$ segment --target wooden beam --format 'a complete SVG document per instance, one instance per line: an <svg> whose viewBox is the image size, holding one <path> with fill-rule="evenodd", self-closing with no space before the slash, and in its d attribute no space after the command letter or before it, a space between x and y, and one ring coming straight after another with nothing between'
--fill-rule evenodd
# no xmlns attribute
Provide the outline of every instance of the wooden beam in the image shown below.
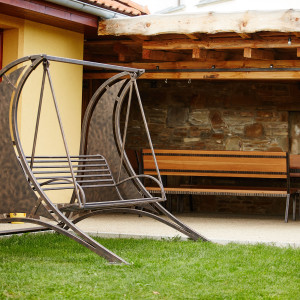
<svg viewBox="0 0 300 300"><path fill-rule="evenodd" d="M300 60L295 60L279 61L273 60L269 61L261 60L248 60L246 61L219 61L214 64L216 69L229 69L227 72L211 72L207 71L201 72L183 72L183 69L206 69L210 70L212 67L212 62L207 61L203 62L199 61L164 62L136 63L124 63L119 65L129 67L150 70L158 70L156 69L165 70L178 70L178 72L151 73L147 72L140 78L145 79L220 79L251 79L290 80L300 79L300 71L277 71L275 70L271 71L243 72L230 72L230 69L244 68L269 68L273 65L273 68L300 68ZM89 79L103 79L108 78L113 75L110 73L84 73L84 78Z"/></svg>
<svg viewBox="0 0 300 300"><path fill-rule="evenodd" d="M275 68L291 68L295 67L300 68L300 60L272 60L268 61L264 60L241 60L237 61L220 61L214 62L215 67L224 69L247 68L270 68L271 64ZM129 63L120 63L119 65L132 68L153 70L158 68L161 69L194 69L205 68L209 69L213 66L211 61L177 61L175 62L143 62L137 63L133 62Z"/></svg>
<svg viewBox="0 0 300 300"><path fill-rule="evenodd" d="M160 80L169 79L194 79L217 80L300 80L300 71L296 71L276 72L277 71L267 72L257 72L177 72L149 73L145 73L139 78L142 79ZM111 73L84 73L84 79L105 79L109 78L115 74Z"/></svg>
<svg viewBox="0 0 300 300"><path fill-rule="evenodd" d="M297 57L300 57L300 48L297 48Z"/></svg>
<svg viewBox="0 0 300 300"><path fill-rule="evenodd" d="M243 33L237 33L241 38L246 39L251 39L252 38L251 34Z"/></svg>
<svg viewBox="0 0 300 300"><path fill-rule="evenodd" d="M202 38L203 36L203 34L199 34L195 33L193 34L186 34L186 36L193 40L198 40Z"/></svg>
<svg viewBox="0 0 300 300"><path fill-rule="evenodd" d="M155 51L144 49L142 53L142 58L146 60L166 61L176 61L181 60L188 59L188 55L182 54L183 53L178 53L162 51Z"/></svg>
<svg viewBox="0 0 300 300"><path fill-rule="evenodd" d="M185 39L178 39L163 41L151 41L143 43L143 48L151 50L181 50L198 48L209 49L231 49L258 48L264 48L268 49L273 48L300 48L300 40L295 40L289 46L287 38L275 39L250 40L232 39L219 38L217 39L213 39L206 41L197 41Z"/></svg>
<svg viewBox="0 0 300 300"><path fill-rule="evenodd" d="M89 40L84 42L85 46L100 46L98 47L105 46L112 46L116 44L120 44L129 46L133 46L138 45L142 42L137 42L137 40L133 41L134 40L123 40L115 39L113 40Z"/></svg>
<svg viewBox="0 0 300 300"><path fill-rule="evenodd" d="M235 32L236 33L250 34L256 32L283 32L288 33L299 32L299 28L300 10L281 10L279 11L250 11L230 13L213 13L209 12L203 13L193 13L181 15L177 14L163 15L152 15L134 18L111 19L99 22L98 31L98 35L113 35L117 36L126 35L147 35L149 36L163 34L187 34L204 33L209 34Z"/></svg>
<svg viewBox="0 0 300 300"><path fill-rule="evenodd" d="M145 40L149 40L152 38L148 36L136 35L131 35L130 38L131 39L134 41L139 42L137 43L145 41Z"/></svg>
<svg viewBox="0 0 300 300"><path fill-rule="evenodd" d="M269 50L265 50L249 48L244 48L244 57L247 58L261 60L273 60L274 58L274 54L273 52Z"/></svg>

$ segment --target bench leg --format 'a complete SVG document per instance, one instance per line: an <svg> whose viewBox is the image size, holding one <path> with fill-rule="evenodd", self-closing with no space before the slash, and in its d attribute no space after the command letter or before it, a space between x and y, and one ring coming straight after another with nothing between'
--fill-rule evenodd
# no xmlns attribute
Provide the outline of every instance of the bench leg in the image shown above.
<svg viewBox="0 0 300 300"><path fill-rule="evenodd" d="M297 220L296 219L296 201L297 199L295 194L293 197L293 221Z"/></svg>
<svg viewBox="0 0 300 300"><path fill-rule="evenodd" d="M177 201L176 205L177 203L177 208L176 209L177 213L181 212L181 204L183 200L183 195L181 194L180 193L177 197L176 201Z"/></svg>
<svg viewBox="0 0 300 300"><path fill-rule="evenodd" d="M189 201L190 211L193 212L193 195L189 195Z"/></svg>
<svg viewBox="0 0 300 300"><path fill-rule="evenodd" d="M286 204L285 219L286 224L288 221L289 205L290 196L288 193L286 200Z"/></svg>

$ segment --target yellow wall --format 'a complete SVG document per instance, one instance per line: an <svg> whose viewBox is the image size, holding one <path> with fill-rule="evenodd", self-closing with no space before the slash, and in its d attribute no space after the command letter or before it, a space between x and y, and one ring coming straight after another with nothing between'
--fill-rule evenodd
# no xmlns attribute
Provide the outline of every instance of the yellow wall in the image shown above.
<svg viewBox="0 0 300 300"><path fill-rule="evenodd" d="M3 66L16 59L25 56L35 54L45 54L70 58L83 59L83 34L78 33L50 26L16 18L8 17L0 14L0 28L4 28L3 55ZM74 155L78 154L80 138L82 93L82 67L78 66L55 62L51 62L50 69L52 80L70 152ZM36 115L38 105L42 75L42 67L39 67L32 75L24 87L20 104L19 119L19 128L24 149L26 154L31 154ZM64 155L65 153L51 94L48 81L46 82L38 140L37 154L46 155Z"/></svg>

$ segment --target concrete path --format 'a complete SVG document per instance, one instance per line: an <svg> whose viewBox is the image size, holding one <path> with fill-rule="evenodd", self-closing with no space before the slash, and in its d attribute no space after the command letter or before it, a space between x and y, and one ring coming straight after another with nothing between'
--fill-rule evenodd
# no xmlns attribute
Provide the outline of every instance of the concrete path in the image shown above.
<svg viewBox="0 0 300 300"><path fill-rule="evenodd" d="M283 216L282 218L240 217L225 216L223 215L213 216L189 214L177 215L180 220L210 240L214 242L225 244L230 242L243 243L260 243L273 244L279 246L287 246L300 247L300 221L289 221L289 223L284 223ZM132 215L120 215L103 215L87 219L78 224L84 231L103 237L128 237L141 238L145 237L158 239L165 238L179 237L186 238L183 234L161 223L146 217L140 217Z"/></svg>
<svg viewBox="0 0 300 300"><path fill-rule="evenodd" d="M241 217L221 215L213 216L194 214L184 214L176 216L183 222L213 242L224 244L231 242L242 243L260 243L271 244L279 246L285 246L300 247L300 220L294 221L290 220L289 223L284 223L283 217L278 217L268 218L259 216L253 217L241 216ZM185 236L179 232L161 223L146 217L139 217L134 215L117 214L113 215L103 215L90 218L78 223L78 226L86 232L97 236L108 237L151 238L156 239L178 237L185 239ZM8 225L0 224L0 231L10 229L21 227L31 227L34 225L22 224L14 225L10 224Z"/></svg>

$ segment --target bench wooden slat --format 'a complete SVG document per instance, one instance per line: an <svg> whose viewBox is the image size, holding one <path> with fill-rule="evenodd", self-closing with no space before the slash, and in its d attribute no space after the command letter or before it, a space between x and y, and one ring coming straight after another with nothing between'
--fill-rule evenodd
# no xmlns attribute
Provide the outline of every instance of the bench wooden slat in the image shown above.
<svg viewBox="0 0 300 300"><path fill-rule="evenodd" d="M196 176L234 177L269 178L287 178L287 162L286 153L272 152L255 152L235 151L214 151L164 150L156 150L155 152L157 161L161 175ZM144 173L154 175L156 174L154 161L148 150L143 150Z"/></svg>
<svg viewBox="0 0 300 300"><path fill-rule="evenodd" d="M176 150L170 149L172 150L160 149L155 149L156 154L160 153L165 154L178 154L183 155L181 154L196 155L221 155L242 156L277 156L286 157L286 153L284 152L275 152L255 151L226 151L198 150ZM151 150L149 149L143 149L143 153L146 154L151 154Z"/></svg>

